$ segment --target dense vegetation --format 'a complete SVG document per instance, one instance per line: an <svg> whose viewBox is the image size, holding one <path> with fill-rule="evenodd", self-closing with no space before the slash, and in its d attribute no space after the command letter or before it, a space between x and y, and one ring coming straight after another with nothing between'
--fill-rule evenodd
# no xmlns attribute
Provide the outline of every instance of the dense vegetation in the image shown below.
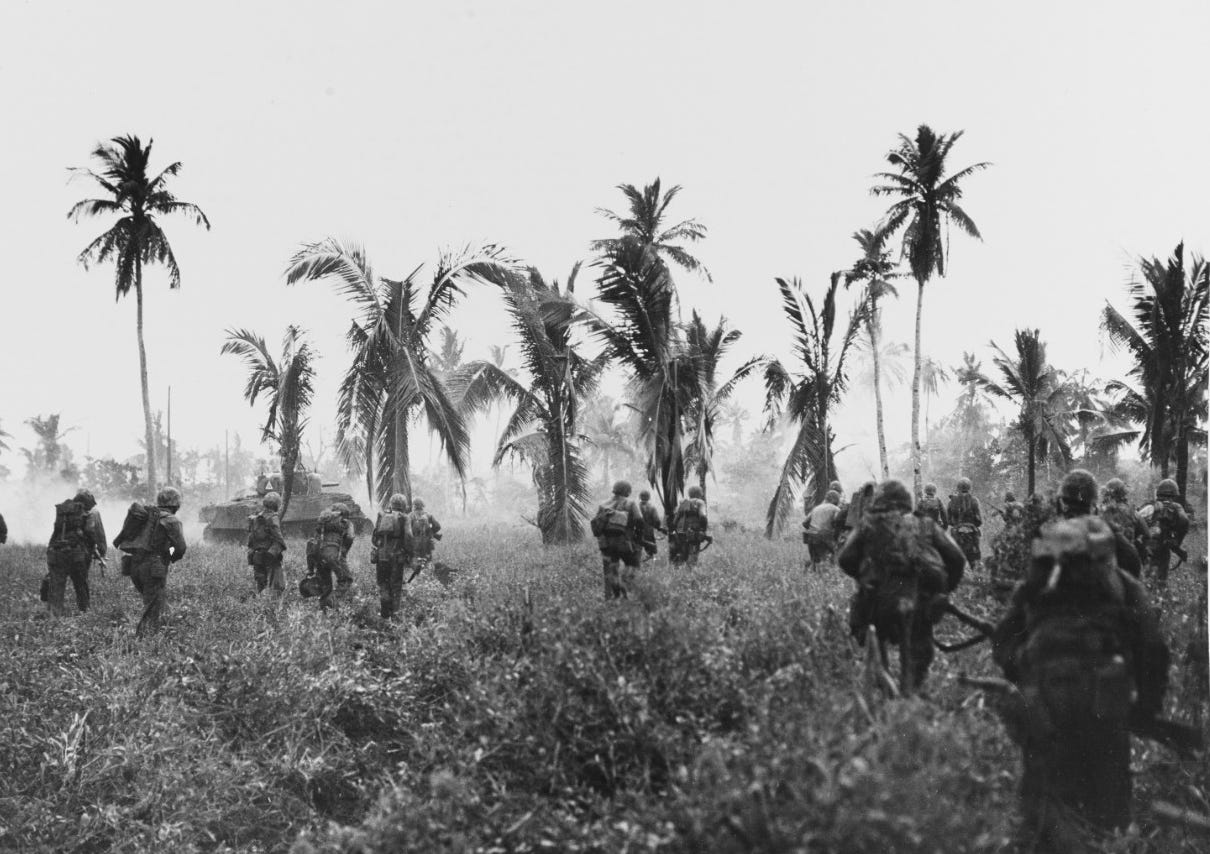
<svg viewBox="0 0 1210 854"><path fill-rule="evenodd" d="M888 701L875 689L844 625L849 582L838 574L803 574L801 545L728 526L697 570L645 571L632 601L602 602L599 564L591 545L541 549L531 530L452 527L441 554L458 572L449 588L426 576L408 588L404 624L381 622L361 541L351 554L359 578L355 598L329 619L291 592L283 604L255 598L241 549L197 545L169 581L173 608L167 631L143 642L131 636L139 600L122 577L97 578L92 613L46 621L36 595L45 560L40 548L4 546L10 592L0 609L0 850L431 851L1005 851L1014 830L1017 755L984 696L956 683L957 672L992 674L986 646L939 661L924 700ZM1206 837L1157 824L1148 805L1157 798L1204 812L1210 809L1210 769L1136 740L1138 825L1113 850L1148 852L1205 851ZM1186 721L1206 714L1205 699L1180 662L1196 627L1197 573L1181 569L1163 602L1165 632L1175 653L1169 713ZM987 617L995 611L978 576L962 588L958 601ZM287 561L297 581L298 543ZM1200 534L1189 550L1205 553Z"/></svg>

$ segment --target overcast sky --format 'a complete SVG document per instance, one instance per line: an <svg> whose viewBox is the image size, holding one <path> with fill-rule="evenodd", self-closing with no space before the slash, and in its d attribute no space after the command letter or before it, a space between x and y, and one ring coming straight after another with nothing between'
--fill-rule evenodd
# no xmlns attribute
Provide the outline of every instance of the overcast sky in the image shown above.
<svg viewBox="0 0 1210 854"><path fill-rule="evenodd" d="M930 284L925 301L925 350L948 365L972 349L987 363L990 338L1009 347L1014 327L1040 326L1056 364L1111 376L1121 363L1103 352L1096 317L1105 297L1120 300L1132 257L1168 254L1180 239L1201 254L1209 247L1205 37L1210 21L1206 3L648 3L107 3L6 3L0 6L0 113L5 121L0 232L6 242L0 363L5 373L0 420L13 448L0 462L19 470L16 448L33 443L25 418L60 411L78 456L131 455L142 435L133 298L115 303L112 268L81 269L75 257L110 221L68 223L64 214L93 187L66 179L99 141L127 132L154 139L153 168L184 162L172 189L207 212L214 228L207 233L183 219L163 221L183 271L182 289L170 293L159 269L147 272L147 344L155 406L173 385L174 433L181 447L220 445L226 428L253 440L258 416L241 398L244 368L219 352L225 327L250 327L276 343L291 321L309 328L323 357L314 424L330 426L350 310L326 285L284 286L282 271L299 243L334 236L363 242L379 274L400 277L447 245L497 241L550 277L561 277L609 227L593 209L623 206L615 185L661 179L685 187L671 213L705 222L710 236L696 251L714 274L713 286L680 274L683 299L712 319L722 313L746 333L735 354L789 353L773 277L799 275L816 290L856 256L850 233L875 222L887 204L867 193L888 149L919 124L966 133L951 154L954 167L988 159L995 167L967 180L964 205L986 236L981 244L955 234L949 278ZM493 296L477 291L455 318L475 358L509 337ZM855 391L840 422L850 470L875 459L868 394ZM885 311L889 338L910 341L914 298L910 289ZM887 415L891 442L907 440L906 390ZM759 407L755 381L744 398Z"/></svg>

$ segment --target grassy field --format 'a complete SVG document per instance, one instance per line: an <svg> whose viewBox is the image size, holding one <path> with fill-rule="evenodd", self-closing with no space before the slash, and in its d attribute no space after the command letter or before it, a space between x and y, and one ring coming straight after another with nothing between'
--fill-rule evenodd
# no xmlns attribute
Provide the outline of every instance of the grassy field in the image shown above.
<svg viewBox="0 0 1210 854"><path fill-rule="evenodd" d="M255 597L241 548L196 545L170 577L171 625L155 639L133 639L141 604L125 578L96 578L91 613L48 621L36 596L45 550L5 545L0 562L8 587L0 611L0 849L7 851L945 851L1012 851L1018 754L982 695L957 684L957 673L993 674L985 645L937 662L924 700L889 701L874 691L845 627L849 581L838 574L803 574L801 545L736 531L721 536L697 569L645 571L630 602L605 604L595 548L542 550L531 530L491 530L450 525L439 556L460 571L448 589L426 575L406 589L406 621L381 621L364 539L354 548L355 595L330 617L297 597L301 543L290 550L291 591L282 604ZM1137 825L1112 850L1139 852L1205 851L1210 838L1156 823L1148 805L1155 799L1210 813L1210 774L1203 759L1182 763L1161 747L1135 740ZM1174 651L1169 714L1187 722L1206 713L1181 662L1196 625L1197 577L1182 567L1165 602L1165 630ZM997 611L977 577L962 589L959 602L989 618Z"/></svg>

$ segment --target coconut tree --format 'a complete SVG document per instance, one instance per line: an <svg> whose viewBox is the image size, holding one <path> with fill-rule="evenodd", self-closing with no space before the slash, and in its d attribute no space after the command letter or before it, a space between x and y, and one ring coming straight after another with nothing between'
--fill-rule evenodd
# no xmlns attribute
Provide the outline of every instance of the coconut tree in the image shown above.
<svg viewBox="0 0 1210 854"><path fill-rule="evenodd" d="M962 441L961 455L959 459L959 476L963 476L968 453L975 440L975 435L981 428L984 423L984 408L981 402L983 395L983 388L981 384L982 365L972 353L964 352L962 365L953 368L952 373L956 380L962 387L957 406L951 417L957 425Z"/></svg>
<svg viewBox="0 0 1210 854"><path fill-rule="evenodd" d="M596 395L586 403L582 421L582 428L587 445L587 459L590 465L601 467L602 491L608 491L616 462L623 459L632 460L636 458L636 437L630 421L633 411L626 405L604 395Z"/></svg>
<svg viewBox="0 0 1210 854"><path fill-rule="evenodd" d="M972 237L982 239L979 229L960 204L963 194L962 182L975 172L991 165L983 161L950 173L947 160L954 145L963 135L963 131L939 135L926 125L919 125L915 139L899 134L900 145L886 154L887 161L898 171L878 173L874 177L881 182L870 189L873 195L894 198L879 229L889 235L902 231L902 253L917 284L914 351L915 357L912 385L911 435L914 488L918 495L921 490L920 398L923 367L922 332L922 315L924 288L934 275L944 277L947 271L949 227L951 223Z"/></svg>
<svg viewBox="0 0 1210 854"><path fill-rule="evenodd" d="M408 430L412 421L423 416L459 478L465 479L469 438L462 414L451 400L431 362L430 333L464 293L464 286L475 281L499 282L511 266L502 249L493 245L440 254L426 288L419 280L423 264L400 280L376 276L362 247L330 239L304 245L294 254L285 273L287 284L325 280L353 303L358 312L345 336L353 358L339 388L337 414L337 452L347 468L365 471L370 500L380 502L396 491L412 497Z"/></svg>
<svg viewBox="0 0 1210 854"><path fill-rule="evenodd" d="M718 374L720 361L742 334L739 330L728 330L725 317L712 329L708 328L695 310L685 329L686 356L694 367L693 374L696 384L691 393L685 415L690 426L685 454L687 466L696 474L701 488L705 494L707 476L713 470L714 426L722 420L722 409L728 403L738 384L763 363L763 357L754 357L745 361L726 379L720 382Z"/></svg>
<svg viewBox="0 0 1210 854"><path fill-rule="evenodd" d="M548 285L534 268L526 276L515 274L505 278L502 291L525 368L531 378L528 387L487 359L468 363L457 370L451 382L465 414L484 412L503 399L515 406L496 448L493 466L512 456L530 465L538 497L537 524L545 544L576 542L583 538L589 498L588 471L582 460L579 424L584 398L594 391L608 359L603 356L588 360L575 351L571 327L543 309L546 304L560 299L573 290L578 264L569 277L564 291L556 280Z"/></svg>
<svg viewBox="0 0 1210 854"><path fill-rule="evenodd" d="M861 250L861 256L854 264L845 279L846 287L858 282L862 284L868 303L865 326L872 369L871 383L875 400L876 427L880 464L883 480L890 477L885 437L881 378L882 367L881 352L881 310L880 301L885 297L899 295L890 280L898 275L886 245L889 233L881 229L862 229L852 235Z"/></svg>
<svg viewBox="0 0 1210 854"><path fill-rule="evenodd" d="M1061 373L1047 362L1045 345L1040 338L1040 331L1018 329L1014 335L1015 355L1011 356L992 341L991 346L996 354L992 361L1001 376L998 381L981 373L978 377L979 386L991 395L1016 404L1020 409L1012 427L1022 435L1026 453L1027 475L1027 493L1032 494L1035 489L1035 459L1046 457L1052 451L1058 452L1066 465L1070 463L1071 453L1066 430L1065 384Z"/></svg>
<svg viewBox="0 0 1210 854"><path fill-rule="evenodd" d="M1107 302L1102 314L1102 327L1115 347L1127 350L1134 361L1129 374L1135 384L1118 383L1113 388L1123 395L1124 411L1143 423L1139 446L1164 477L1168 477L1175 461L1177 483L1183 497L1187 486L1189 445L1205 436L1200 424L1205 419L1208 354L1206 327L1210 294L1210 267L1202 257L1193 256L1187 265L1183 242L1167 260L1140 258L1138 262L1140 276L1132 280L1128 287L1131 299L1130 314L1134 322Z"/></svg>
<svg viewBox="0 0 1210 854"><path fill-rule="evenodd" d="M228 329L220 354L233 354L243 361L249 373L243 396L254 407L259 396L264 398L268 409L261 440L278 442L283 484L281 518L285 519L294 486L294 477L302 446L302 436L308 420L305 414L313 399L315 372L314 364L318 355L297 325L289 325L283 337L279 356L275 361L262 336L246 329Z"/></svg>
<svg viewBox="0 0 1210 854"><path fill-rule="evenodd" d="M938 361L930 357L925 357L922 364L921 383L925 401L925 457L928 476L931 480L931 448L929 434L931 429L930 418L931 400L939 395L940 386L949 380L950 376L948 370Z"/></svg>
<svg viewBox="0 0 1210 854"><path fill-rule="evenodd" d="M770 537L780 528L794 504L794 494L800 487L812 493L816 502L823 499L828 484L835 476L833 441L829 420L832 408L838 404L847 386L848 359L865 320L869 302L864 294L846 322L839 323L836 295L846 273L832 273L829 285L818 308L799 280L776 279L782 297L783 309L791 327L795 355L801 364L793 374L777 359L765 365L766 409L769 428L784 417L797 426L797 435L783 465L780 477L767 511L766 535Z"/></svg>
<svg viewBox="0 0 1210 854"><path fill-rule="evenodd" d="M161 264L168 270L170 290L180 286L180 270L170 243L160 224L159 217L176 213L187 215L198 225L210 228L209 220L197 205L177 199L168 189L168 181L179 174L183 164L175 161L153 177L148 171L152 140L144 146L136 135L115 137L107 144L98 144L92 153L97 169L71 169L72 177L86 177L94 182L108 195L79 201L67 212L68 219L76 223L83 217L117 215L117 221L88 245L77 258L85 268L113 260L115 267L115 298L119 299L134 290L136 298L136 327L146 445L153 448L153 432L143 320L143 267L149 264ZM147 454L147 480L150 497L154 497L158 485L154 454Z"/></svg>
<svg viewBox="0 0 1210 854"><path fill-rule="evenodd" d="M621 184L616 187L627 197L629 211L624 215L599 207L597 212L618 225L620 232L618 236L593 241L589 246L593 251L604 256L614 256L624 241L633 241L642 246L651 247L657 257L675 264L691 272L699 272L710 281L710 275L701 262L685 248L684 243L694 243L704 238L707 231L706 227L694 219L683 220L669 227L666 223L667 208L682 188L678 184L661 194L661 180L657 177L652 184L645 186L641 191L633 185Z"/></svg>

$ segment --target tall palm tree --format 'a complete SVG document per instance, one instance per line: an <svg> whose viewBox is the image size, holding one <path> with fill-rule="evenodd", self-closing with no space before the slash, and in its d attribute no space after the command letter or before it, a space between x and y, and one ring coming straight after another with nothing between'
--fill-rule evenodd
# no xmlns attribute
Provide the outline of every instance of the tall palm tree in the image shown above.
<svg viewBox="0 0 1210 854"><path fill-rule="evenodd" d="M74 428L60 429L61 413L54 413L47 416L38 415L28 419L24 422L34 433L37 438L37 445L33 450L22 448L22 453L25 457L31 474L36 471L47 473L59 473L61 461L68 467L70 451L62 441Z"/></svg>
<svg viewBox="0 0 1210 854"><path fill-rule="evenodd" d="M766 534L770 537L780 528L794 504L794 491L800 486L813 493L816 503L824 498L828 482L835 478L833 435L829 423L830 410L838 404L847 386L847 359L866 318L869 302L864 294L845 324L838 326L837 292L845 273L833 273L819 309L799 280L775 279L782 295L783 309L791 326L795 353L802 367L793 374L777 359L765 365L766 410L771 428L783 415L798 426L797 436L782 468L782 472L767 512Z"/></svg>
<svg viewBox="0 0 1210 854"><path fill-rule="evenodd" d="M886 249L889 232L882 229L862 229L851 235L861 249L861 257L856 261L846 277L845 286L861 281L868 301L865 324L872 367L872 385L875 399L876 429L882 478L886 480L890 476L884 428L883 403L881 389L881 309L879 302L883 297L899 295L890 279L896 277L895 265Z"/></svg>
<svg viewBox="0 0 1210 854"><path fill-rule="evenodd" d="M983 421L983 408L981 402L983 388L981 384L982 366L972 353L964 352L962 365L953 368L953 374L956 380L962 387L957 406L951 417L955 419L961 436L962 444L958 475L963 476L968 454L975 440L975 435Z"/></svg>
<svg viewBox="0 0 1210 854"><path fill-rule="evenodd" d="M615 256L623 241L633 241L652 248L657 256L666 261L670 261L690 272L699 272L711 281L710 274L697 258L678 242L694 243L706 237L707 228L695 219L684 220L670 226L664 224L667 208L682 188L677 184L661 195L661 183L658 176L652 184L645 186L641 191L633 185L621 184L616 186L627 198L629 210L624 216L600 207L596 211L618 225L621 232L619 236L592 241L590 248L595 252L605 256Z"/></svg>
<svg viewBox="0 0 1210 854"><path fill-rule="evenodd" d="M75 204L66 215L70 221L79 222L80 218L116 214L119 219L80 253L78 260L86 269L91 265L114 260L116 298L121 298L134 289L136 297L136 325L146 446L153 447L153 430L143 329L143 269L146 264L159 263L168 269L170 289L180 287L180 269L167 237L157 217L180 212L193 218L195 224L210 228L209 220L198 206L178 200L167 188L168 179L179 174L183 164L175 161L152 178L148 171L152 140L143 147L138 136L115 137L107 144L98 144L92 153L98 169L71 169L72 175L91 178L107 193L108 197L85 199ZM147 454L147 480L150 497L154 498L157 488L157 475L154 454Z"/></svg>
<svg viewBox="0 0 1210 854"><path fill-rule="evenodd" d="M455 330L444 324L439 331L440 342L438 347L433 349L431 353L434 366L438 373L444 377L453 374L463 363L463 353L465 349L465 339L460 338Z"/></svg>
<svg viewBox="0 0 1210 854"><path fill-rule="evenodd" d="M338 390L337 451L343 464L355 471L365 471L370 502L380 502L396 491L412 497L408 424L421 413L439 441L458 478L465 479L469 436L461 413L451 400L431 362L429 339L434 324L441 321L464 292L464 285L476 281L500 282L511 265L501 248L493 245L441 254L426 289L416 280L424 266L420 265L400 281L376 276L362 247L330 239L303 245L292 258L285 273L287 283L326 280L353 303L358 312L345 336L353 358Z"/></svg>
<svg viewBox="0 0 1210 854"><path fill-rule="evenodd" d="M924 288L933 275L945 277L948 257L948 227L952 223L971 236L982 239L976 225L959 203L963 195L962 181L975 172L991 165L983 161L948 174L947 156L964 131L938 135L926 125L919 125L914 140L900 133L900 146L887 153L887 161L899 171L878 173L874 177L884 182L871 188L871 194L896 198L888 209L880 229L890 235L902 230L902 250L918 287L915 320L915 362L912 383L911 435L914 490L920 495L922 454L919 429L922 368L922 345L921 324Z"/></svg>
<svg viewBox="0 0 1210 854"><path fill-rule="evenodd" d="M243 397L254 407L258 397L264 395L268 409L261 440L278 442L283 484L281 518L285 520L294 485L294 476L301 450L302 436L308 420L305 414L313 399L315 372L314 363L319 356L298 326L289 324L283 337L280 357L275 360L262 337L246 329L229 329L220 353L238 356L248 368L248 378Z"/></svg>
<svg viewBox="0 0 1210 854"><path fill-rule="evenodd" d="M580 447L579 422L584 399L595 390L608 358L586 359L575 351L571 327L543 309L547 303L558 300L573 290L577 266L569 277L566 291L561 291L557 280L548 285L534 268L527 276L513 275L506 278L502 290L526 370L531 378L528 388L491 361L484 360L467 363L456 372L451 383L464 413L484 412L500 400L506 399L516 406L497 444L493 465L499 465L506 456L513 456L529 464L538 496L537 524L545 544L576 542L583 537L589 497L588 471L583 462Z"/></svg>
<svg viewBox="0 0 1210 854"><path fill-rule="evenodd" d="M582 421L582 428L587 445L587 460L591 466L601 466L602 491L608 491L616 461L624 459L633 461L636 457L635 449L637 445L635 433L628 419L634 412L627 406L606 395L597 395L586 403ZM619 413L624 413L625 417L619 418Z"/></svg>
<svg viewBox="0 0 1210 854"><path fill-rule="evenodd" d="M977 383L991 395L1019 405L1019 413L1013 426L1023 437L1027 458L1027 493L1035 492L1035 475L1036 459L1045 457L1052 451L1058 451L1066 465L1071 462L1071 452L1064 420L1066 413L1064 404L1065 384L1061 373L1047 362L1045 345L1038 330L1017 329L1014 339L1016 354L1012 357L992 341L991 345L997 354L992 360L1001 375L998 382L981 373Z"/></svg>
<svg viewBox="0 0 1210 854"><path fill-rule="evenodd" d="M765 360L761 357L754 357L745 361L725 381L719 382L718 370L721 359L742 334L739 330L728 330L725 318L721 318L713 329L708 329L695 310L685 330L686 355L695 368L696 385L691 394L685 415L690 428L685 453L687 466L697 475L700 488L705 494L707 476L713 470L714 426L721 420L723 407L730 399L740 381L747 377Z"/></svg>
<svg viewBox="0 0 1210 854"><path fill-rule="evenodd" d="M1122 383L1116 385L1132 415L1144 424L1139 443L1153 465L1159 467L1163 476L1168 478L1172 462L1176 464L1176 479L1183 498L1187 484L1189 444L1205 437L1199 422L1205 420L1208 353L1206 327L1210 294L1210 264L1195 254L1187 266L1182 242L1167 261L1139 258L1140 277L1129 284L1133 322L1107 302L1102 315L1102 326L1112 344L1129 352L1134 362L1129 374L1136 382L1137 389Z"/></svg>

